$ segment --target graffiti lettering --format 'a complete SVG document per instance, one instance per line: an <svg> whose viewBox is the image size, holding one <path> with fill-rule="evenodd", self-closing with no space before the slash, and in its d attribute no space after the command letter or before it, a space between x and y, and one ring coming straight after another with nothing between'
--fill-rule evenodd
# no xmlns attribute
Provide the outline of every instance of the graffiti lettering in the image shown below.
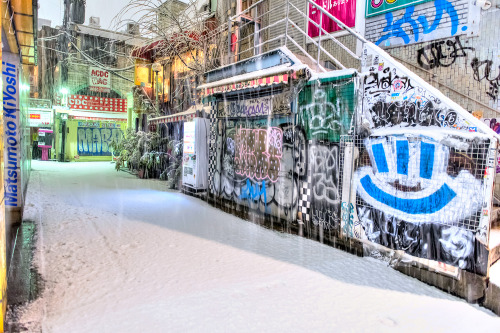
<svg viewBox="0 0 500 333"><path fill-rule="evenodd" d="M251 184L250 180L247 179L246 183L246 187L243 188L240 197L240 199L246 199L254 201L257 201L262 195L264 203L267 204L266 190L266 186L265 181L262 181L262 185L257 184L253 185Z"/></svg>
<svg viewBox="0 0 500 333"><path fill-rule="evenodd" d="M347 202L342 202L342 215L343 227L342 229L343 233L349 237L353 237L355 235L354 224L354 207L352 203L347 204ZM356 236L359 237L359 235Z"/></svg>
<svg viewBox="0 0 500 333"><path fill-rule="evenodd" d="M471 66L473 70L473 76L476 81L480 82L486 79L489 84L488 90L486 93L491 99L496 101L498 98L500 83L500 66L498 66L499 70L497 75L492 74L492 70L493 60L487 60L481 61L477 58L474 58L471 63Z"/></svg>
<svg viewBox="0 0 500 333"><path fill-rule="evenodd" d="M460 40L459 36L455 36L455 40L452 40L433 42L417 51L417 60L419 65L423 68L428 70L439 67L448 67L455 63L456 59L462 57L466 57L466 50L474 51L474 47L463 47Z"/></svg>
<svg viewBox="0 0 500 333"><path fill-rule="evenodd" d="M327 208L326 209L322 209L315 207L312 210L312 219L313 225L318 226L324 229L329 229L336 228L336 227L338 223L338 219L337 212Z"/></svg>
<svg viewBox="0 0 500 333"><path fill-rule="evenodd" d="M415 6L407 7L403 16L394 22L393 12L385 13L386 25L382 31L387 34L381 36L376 42L377 46L393 37L402 39L405 45L414 42L418 42L421 38L420 33L424 34L429 34L435 31L441 25L441 20L448 21L444 19L445 13L450 17L451 25L451 36L454 36L458 32L459 17L457 11L451 3L445 0L434 0L435 12L432 24L428 21L427 16L421 15L416 18L413 17L415 10ZM462 27L462 31L468 30L466 26ZM409 36L413 35L414 40Z"/></svg>
<svg viewBox="0 0 500 333"><path fill-rule="evenodd" d="M407 77L401 77L391 72L389 67L387 67L381 72L371 72L364 80L364 90L375 97L376 97L383 93L389 93L392 91L403 94L414 88L411 84L411 80Z"/></svg>
<svg viewBox="0 0 500 333"><path fill-rule="evenodd" d="M283 133L281 129L276 127L270 127L266 129L248 129L240 127L237 132L236 138L235 169L236 174L245 176L252 179L261 180L268 178L272 182L276 182L278 178L278 174L280 169L283 146Z"/></svg>
<svg viewBox="0 0 500 333"><path fill-rule="evenodd" d="M316 200L321 200L328 204L340 204L338 188L339 180L338 155L338 146L333 146L330 148L323 146L310 146L310 152L311 172L313 188L312 189L313 198Z"/></svg>
<svg viewBox="0 0 500 333"><path fill-rule="evenodd" d="M269 115L272 108L272 98L261 98L259 99L255 99L239 101L233 101L224 103L220 103L220 108L218 114L219 117L248 117L265 116Z"/></svg>
<svg viewBox="0 0 500 333"><path fill-rule="evenodd" d="M226 137L226 147L227 151L233 155L234 155L235 151L234 141L233 138L228 137L227 139Z"/></svg>
<svg viewBox="0 0 500 333"><path fill-rule="evenodd" d="M325 100L326 93L322 90L316 90L314 94L314 102L302 108L301 111L304 112L309 121L309 128L313 136L324 134L328 134L329 131L338 132L336 131L341 131L342 125L340 121L340 112L336 105Z"/></svg>
<svg viewBox="0 0 500 333"><path fill-rule="evenodd" d="M121 140L123 137L123 133L121 129L117 128L109 129L111 128L90 128L78 128L77 133L77 150L79 155L84 156L111 156L111 151L109 145L113 139L117 140Z"/></svg>

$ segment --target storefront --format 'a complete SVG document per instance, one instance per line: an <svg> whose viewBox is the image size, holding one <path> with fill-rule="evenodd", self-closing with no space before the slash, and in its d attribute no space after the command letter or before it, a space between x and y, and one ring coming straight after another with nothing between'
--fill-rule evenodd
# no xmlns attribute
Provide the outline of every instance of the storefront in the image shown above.
<svg viewBox="0 0 500 333"><path fill-rule="evenodd" d="M127 99L123 98L109 98L81 95L69 95L68 100L68 108L56 108L55 134L57 155L58 160L69 161L111 161L113 156L112 145L112 141L117 141L122 139L127 128Z"/></svg>
<svg viewBox="0 0 500 333"><path fill-rule="evenodd" d="M34 99L30 98L28 101L28 125L30 129L30 142L32 155L32 159L41 159L42 151L39 147L39 137L41 129L52 130L54 122L53 121L53 115L52 104L50 100L42 99ZM44 139L44 146L53 146L52 140L48 141ZM49 156L51 156L51 149L48 150Z"/></svg>

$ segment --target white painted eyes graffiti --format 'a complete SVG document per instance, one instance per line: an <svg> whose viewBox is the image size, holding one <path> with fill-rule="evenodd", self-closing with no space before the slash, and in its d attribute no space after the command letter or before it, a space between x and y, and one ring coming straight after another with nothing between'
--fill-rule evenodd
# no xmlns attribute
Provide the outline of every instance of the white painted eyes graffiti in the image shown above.
<svg viewBox="0 0 500 333"><path fill-rule="evenodd" d="M451 225L470 216L479 210L481 205L482 182L474 177L468 170L460 170L455 178L447 173L450 148L431 139L423 138L409 140L406 136L389 136L377 138L369 138L364 141L372 166L363 166L356 171L355 179L357 186L357 193L362 199L375 208L404 221L415 223L436 222L447 225Z"/></svg>

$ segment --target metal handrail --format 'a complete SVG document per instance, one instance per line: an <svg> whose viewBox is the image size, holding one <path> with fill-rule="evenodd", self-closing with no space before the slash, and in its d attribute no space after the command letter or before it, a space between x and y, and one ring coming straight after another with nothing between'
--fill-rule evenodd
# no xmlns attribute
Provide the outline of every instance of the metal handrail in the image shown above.
<svg viewBox="0 0 500 333"><path fill-rule="evenodd" d="M261 52L260 48L264 45L278 40L282 40L281 45L286 47L289 40L305 55L317 66L317 70L325 72L327 71L320 63L321 53L325 54L328 59L332 61L340 68L345 69L346 67L336 58L322 46L322 42L329 40L333 42L355 59L360 60L358 56L344 44L325 30L322 26L323 15L337 23L340 27L356 38L364 44L368 42L365 38L353 30L312 0L306 0L306 5L310 5L320 11L320 22L319 24L307 16L304 12L288 0L284 1L278 5L263 12L242 25L238 24L241 20L242 16L263 3L267 0L260 0L250 6L242 12L230 17L228 24L228 61L231 62L231 57L238 59L242 53L254 50L253 54ZM259 26L258 30L240 39L238 35L237 41L231 42L231 32L233 24L237 23L239 27L238 31L247 26L253 24L257 24L257 20L261 20L262 25L262 18L282 8L285 8L285 17L264 27ZM284 39L282 35L264 41L256 40L244 49L237 47L235 51L230 52L234 45L241 45L242 42L260 36L271 28L284 23L285 25ZM310 36L303 29L290 18L290 6L304 18L306 25L312 23L315 27L319 29L319 35L317 39ZM297 30L301 35L306 37L307 43L312 42L317 48L316 60L290 35L289 25Z"/></svg>
<svg viewBox="0 0 500 333"><path fill-rule="evenodd" d="M289 4L301 15L309 22L311 23L321 30L321 32L324 32L324 34L319 34L322 35L328 38L334 42L347 52L353 57L358 60L360 59L359 57L343 44L334 37L328 32L315 22L308 17L299 9L292 3Z"/></svg>
<svg viewBox="0 0 500 333"><path fill-rule="evenodd" d="M245 10L240 13L235 15L235 16L229 18L230 21L232 21L239 16L240 16L248 12L252 9L267 0L261 0L250 6Z"/></svg>
<svg viewBox="0 0 500 333"><path fill-rule="evenodd" d="M284 18L268 26L264 27L259 30L261 32L276 25L285 21L285 18ZM246 39L255 35L257 34L255 33L253 33L233 43L230 43L231 46L240 42Z"/></svg>
<svg viewBox="0 0 500 333"><path fill-rule="evenodd" d="M253 46L251 46L243 50L240 50L238 54L240 54L244 52L246 52L252 49L253 48L257 48L262 46L266 44L277 40L280 40L285 36L282 34L278 36Z"/></svg>
<svg viewBox="0 0 500 333"><path fill-rule="evenodd" d="M318 50L321 50L332 60L343 69L345 69L345 66L338 60L334 57L322 47L321 47L320 43L318 43L312 38L304 31L297 26L298 25L293 25L293 27L299 31L302 34L308 38L311 39L312 43L317 46ZM318 61L314 61L318 64L319 64L319 59Z"/></svg>
<svg viewBox="0 0 500 333"><path fill-rule="evenodd" d="M305 0L310 4L311 4L321 11L322 13L328 17L336 22L336 23L347 31L354 36L359 40L364 43L368 43L368 41L363 37L359 34L350 28L348 27L342 22L334 16L329 13L320 6L315 3L311 0Z"/></svg>
<svg viewBox="0 0 500 333"><path fill-rule="evenodd" d="M288 40L289 38L291 42L308 57L314 62L316 62L316 61L312 56L308 54L308 52L303 49L300 45L289 36L287 36ZM319 64L316 65L324 72L327 72L325 68Z"/></svg>

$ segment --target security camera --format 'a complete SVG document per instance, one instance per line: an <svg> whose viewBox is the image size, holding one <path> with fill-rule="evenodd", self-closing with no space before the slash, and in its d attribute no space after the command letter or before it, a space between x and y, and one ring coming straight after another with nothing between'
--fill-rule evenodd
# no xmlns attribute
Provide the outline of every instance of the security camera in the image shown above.
<svg viewBox="0 0 500 333"><path fill-rule="evenodd" d="M481 9L486 10L490 8L491 6L491 1L483 0L477 0L474 2L474 6L475 5L481 8Z"/></svg>

